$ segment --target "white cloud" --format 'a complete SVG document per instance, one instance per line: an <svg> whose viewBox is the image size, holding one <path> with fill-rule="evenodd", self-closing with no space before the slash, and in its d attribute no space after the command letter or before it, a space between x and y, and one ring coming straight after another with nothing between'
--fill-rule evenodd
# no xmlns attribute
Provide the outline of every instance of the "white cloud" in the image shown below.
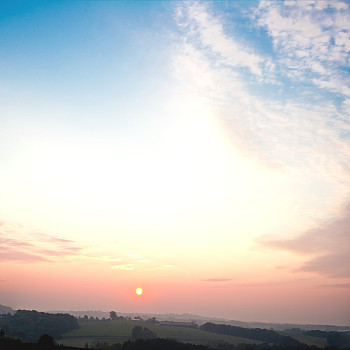
<svg viewBox="0 0 350 350"><path fill-rule="evenodd" d="M254 74L260 76L263 72L263 66L266 60L254 52L252 48L246 46L225 34L223 26L219 19L215 17L210 13L210 9L204 4L199 2L185 2L178 7L177 18L179 23L187 32L186 42L191 43L196 42L204 50L210 54L215 55L216 60L232 68L248 68Z"/></svg>
<svg viewBox="0 0 350 350"><path fill-rule="evenodd" d="M118 264L120 265L115 265L111 266L112 269L119 270L131 271L135 269L135 265L133 264Z"/></svg>
<svg viewBox="0 0 350 350"><path fill-rule="evenodd" d="M142 263L151 263L152 261L153 260L145 259L140 259L142 260L138 260L137 262Z"/></svg>
<svg viewBox="0 0 350 350"><path fill-rule="evenodd" d="M279 64L283 72L292 78L303 80L307 79L311 74L316 73L317 77L311 81L318 87L339 93L345 96L350 96L349 84L350 80L348 75L338 67L349 65L350 36L350 12L349 3L341 1L325 1L280 2L272 1L261 1L256 16L260 25L266 28L273 41L274 47L279 56Z"/></svg>
<svg viewBox="0 0 350 350"><path fill-rule="evenodd" d="M151 271L164 270L171 269L175 267L174 265L164 265L160 266L156 266L149 268L148 268L144 270Z"/></svg>

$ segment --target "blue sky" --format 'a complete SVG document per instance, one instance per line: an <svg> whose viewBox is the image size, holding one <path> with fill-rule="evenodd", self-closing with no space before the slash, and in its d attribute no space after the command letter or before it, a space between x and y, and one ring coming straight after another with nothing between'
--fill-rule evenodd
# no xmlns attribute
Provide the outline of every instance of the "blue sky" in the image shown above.
<svg viewBox="0 0 350 350"><path fill-rule="evenodd" d="M1 296L10 306L41 308L77 306L75 299L63 298L66 304L59 304L54 297L44 303L38 290L25 298L18 290L23 288L10 276L21 276L20 267L27 263L28 275L59 270L63 285L72 273L87 277L89 266L101 276L101 285L111 289L117 280L125 286L139 285L158 286L166 279L174 292L181 287L184 291L182 298L154 292L154 301L138 307L144 311L191 312L251 320L348 323L349 301L345 298L350 283L349 244L350 77L349 67L350 27L349 1L2 1L0 8L0 202L1 241L0 262L13 273L4 279ZM244 289L253 287L263 291L269 286L282 297L278 306L287 316L270 311L277 299L272 297L250 307L254 295ZM92 295L79 303L79 308L89 308L98 299ZM125 312L135 307L120 290ZM93 307L107 309L113 305L113 297L107 298L104 302ZM242 298L227 309L231 293L237 293ZM223 291L222 304L217 303L216 287ZM202 301L194 296L198 288L204 293ZM297 291L294 298L287 290L292 285Z"/></svg>

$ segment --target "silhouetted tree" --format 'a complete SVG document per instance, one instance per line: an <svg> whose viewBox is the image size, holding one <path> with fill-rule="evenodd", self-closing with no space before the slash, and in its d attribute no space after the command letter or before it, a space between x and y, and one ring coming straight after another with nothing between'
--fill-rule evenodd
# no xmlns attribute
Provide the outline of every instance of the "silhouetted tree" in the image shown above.
<svg viewBox="0 0 350 350"><path fill-rule="evenodd" d="M117 319L117 315L115 311L110 311L110 319L112 320L116 320Z"/></svg>
<svg viewBox="0 0 350 350"><path fill-rule="evenodd" d="M122 346L120 343L115 343L117 344L113 344L110 346L110 350L121 350Z"/></svg>
<svg viewBox="0 0 350 350"><path fill-rule="evenodd" d="M49 334L55 338L59 338L62 334L79 327L77 320L74 316L67 314L54 314L25 310L18 310L15 314L5 319L1 318L1 327L8 336L18 337L27 340L34 341L44 334Z"/></svg>
<svg viewBox="0 0 350 350"><path fill-rule="evenodd" d="M54 346L54 341L53 337L49 336L51 335L45 334L41 336L38 340L38 344L44 346Z"/></svg>
<svg viewBox="0 0 350 350"><path fill-rule="evenodd" d="M152 324L156 324L157 320L156 321L156 317L151 317L153 318L150 318L146 321Z"/></svg>
<svg viewBox="0 0 350 350"><path fill-rule="evenodd" d="M339 346L343 347L348 346L350 346L350 334L346 332L336 332L332 331L334 332L329 332L327 338L327 343L331 345Z"/></svg>

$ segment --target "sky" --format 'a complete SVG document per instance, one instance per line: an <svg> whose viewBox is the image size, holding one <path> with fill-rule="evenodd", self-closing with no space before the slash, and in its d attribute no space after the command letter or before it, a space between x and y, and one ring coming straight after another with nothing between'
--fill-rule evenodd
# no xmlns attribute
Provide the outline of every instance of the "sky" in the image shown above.
<svg viewBox="0 0 350 350"><path fill-rule="evenodd" d="M149 313L189 313L245 321L277 322L350 325L350 1L307 0L303 1L64 1L36 1L2 0L0 9L0 303L17 309L56 310L95 310ZM143 295L134 294L137 287L143 287Z"/></svg>

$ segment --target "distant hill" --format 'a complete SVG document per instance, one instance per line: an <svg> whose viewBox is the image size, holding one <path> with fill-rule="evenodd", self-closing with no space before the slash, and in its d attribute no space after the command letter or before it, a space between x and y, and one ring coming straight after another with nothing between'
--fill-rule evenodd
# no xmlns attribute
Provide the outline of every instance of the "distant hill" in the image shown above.
<svg viewBox="0 0 350 350"><path fill-rule="evenodd" d="M46 312L57 314L55 313L67 313L76 317L84 317L85 315L89 317L93 317L95 318L97 317L101 319L103 317L108 319L110 316L109 312L102 311L98 310L92 310L80 311L76 311L68 310L70 311L64 310L66 311L58 310L51 310ZM117 312L118 315L122 315L121 314Z"/></svg>
<svg viewBox="0 0 350 350"><path fill-rule="evenodd" d="M196 322L199 326L208 322L219 323L223 323L228 325L246 328L255 328L272 329L278 331L282 331L297 328L304 330L340 331L350 331L350 326L321 325L319 324L304 324L282 323L251 322L247 322L222 318L211 317L185 313L183 314L168 313L164 314L146 313L133 313L119 312L115 310L118 316L130 317L132 318L139 316L144 320L154 317L159 321L191 322L192 321ZM51 313L68 313L77 317L83 317L86 315L89 317L109 318L109 312L103 311L95 311L91 310L83 311L59 311L47 311Z"/></svg>
<svg viewBox="0 0 350 350"><path fill-rule="evenodd" d="M223 318L210 317L184 313L185 314L176 314L172 313L162 314L153 314L131 313L127 313L117 312L118 315L125 316L129 316L132 318L139 316L145 320L149 318L156 317L157 320L162 321L178 321L182 322L195 321L199 325L209 322L218 323L223 323L228 325L246 328L254 328L271 329L275 330L280 331L286 330L294 328L298 328L302 330L311 330L334 331L350 331L350 325L346 326L311 324L276 323L256 322L248 322L235 320L231 320Z"/></svg>
<svg viewBox="0 0 350 350"><path fill-rule="evenodd" d="M17 311L14 310L10 307L2 305L0 305L0 314L6 314L11 313L9 314L13 314Z"/></svg>
<svg viewBox="0 0 350 350"><path fill-rule="evenodd" d="M350 326L323 325L317 324L302 324L280 323L274 323L252 322L244 322L231 320L227 322L227 324L246 328L258 328L271 329L281 331L296 328L303 330L311 330L332 331L350 331Z"/></svg>

